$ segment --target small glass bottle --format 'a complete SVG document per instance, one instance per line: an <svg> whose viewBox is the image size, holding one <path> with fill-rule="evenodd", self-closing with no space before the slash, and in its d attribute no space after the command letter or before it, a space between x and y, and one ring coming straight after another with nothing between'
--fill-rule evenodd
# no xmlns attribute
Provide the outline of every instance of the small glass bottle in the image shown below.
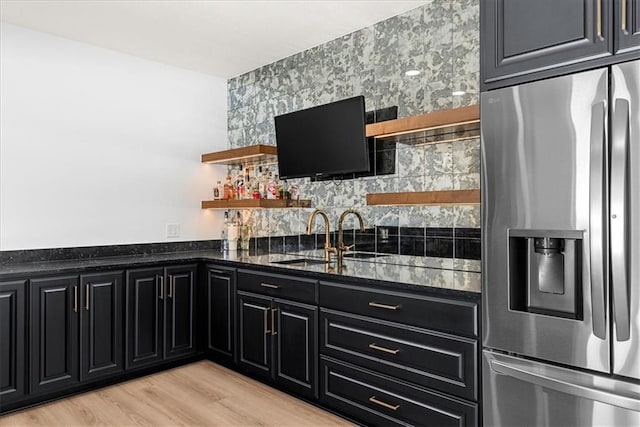
<svg viewBox="0 0 640 427"><path fill-rule="evenodd" d="M224 200L228 200L233 199L233 186L232 182L231 177L230 175L227 175L224 185L223 190L223 198Z"/></svg>
<svg viewBox="0 0 640 427"><path fill-rule="evenodd" d="M213 189L213 199L216 200L221 200L223 197L223 191L224 191L221 181L217 181L217 182Z"/></svg>

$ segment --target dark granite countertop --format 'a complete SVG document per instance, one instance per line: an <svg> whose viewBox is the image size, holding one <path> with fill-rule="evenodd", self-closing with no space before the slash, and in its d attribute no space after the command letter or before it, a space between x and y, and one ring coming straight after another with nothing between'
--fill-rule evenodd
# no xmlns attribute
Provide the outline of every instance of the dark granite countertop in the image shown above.
<svg viewBox="0 0 640 427"><path fill-rule="evenodd" d="M254 266L267 267L274 272L293 271L320 276L325 280L330 280L335 277L362 279L430 288L436 290L460 291L479 294L481 289L480 261L457 259L409 256L401 255L381 255L367 259L346 258L340 270L333 261L330 265L322 264L303 265L287 264L277 264L276 262L303 258L322 259L323 251L319 250L282 254L251 255L241 251L224 253L212 250L199 250L143 255L135 255L54 261L7 264L0 266L0 279L23 278L27 275L76 273L88 269L99 270L136 268L158 263L177 262L215 262L241 268Z"/></svg>

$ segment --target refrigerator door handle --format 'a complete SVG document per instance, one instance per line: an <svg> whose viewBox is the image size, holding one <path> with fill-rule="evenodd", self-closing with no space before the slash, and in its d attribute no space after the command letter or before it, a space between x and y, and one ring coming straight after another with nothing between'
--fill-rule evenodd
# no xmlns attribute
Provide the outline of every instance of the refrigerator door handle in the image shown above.
<svg viewBox="0 0 640 427"><path fill-rule="evenodd" d="M513 363L494 354L489 361L491 369L496 373L509 376L534 385L590 400L597 401L635 411L640 411L640 401L637 397L638 389L626 390L617 390L599 387L597 385L597 380L586 380L581 377L594 377L590 375L578 374L571 380L571 374L563 373L559 375L554 375L554 370L568 371L565 369L546 366L536 367L541 364L520 359L517 363Z"/></svg>
<svg viewBox="0 0 640 427"><path fill-rule="evenodd" d="M605 316L606 310L605 282L606 280L604 271L606 260L604 242L606 241L604 228L605 218L604 210L606 206L605 199L606 190L605 171L605 154L604 149L606 141L605 126L605 102L600 102L593 105L592 109L591 124L590 159L590 185L589 189L590 209L590 223L589 227L590 251L589 265L591 280L591 298L593 330L594 335L602 339L606 339L606 320Z"/></svg>
<svg viewBox="0 0 640 427"><path fill-rule="evenodd" d="M625 99L616 99L612 124L611 168L610 235L611 265L611 273L614 317L617 341L627 341L630 337L630 314L628 280L628 244L627 240L628 228L628 169L629 149L628 145L629 135L629 101Z"/></svg>

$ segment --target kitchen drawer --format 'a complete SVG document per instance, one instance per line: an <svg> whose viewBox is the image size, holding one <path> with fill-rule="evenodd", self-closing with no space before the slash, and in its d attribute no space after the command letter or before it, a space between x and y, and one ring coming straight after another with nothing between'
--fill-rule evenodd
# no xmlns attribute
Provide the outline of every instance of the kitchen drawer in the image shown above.
<svg viewBox="0 0 640 427"><path fill-rule="evenodd" d="M316 280L307 279L286 275L264 273L256 271L239 269L237 275L237 289L290 300L309 303L316 304L317 284Z"/></svg>
<svg viewBox="0 0 640 427"><path fill-rule="evenodd" d="M320 320L321 345L320 350L322 354L351 362L357 365L378 371L403 380L473 400L477 400L477 340L462 338L403 325L322 309Z"/></svg>
<svg viewBox="0 0 640 427"><path fill-rule="evenodd" d="M394 291L383 291L371 288L326 282L320 282L319 297L321 306L333 309L415 326L474 337L478 336L477 304L474 302L412 294Z"/></svg>
<svg viewBox="0 0 640 427"><path fill-rule="evenodd" d="M383 376L351 365L327 358L323 356L321 360L321 402L328 407L368 425L396 425L443 426L476 426L478 422L478 414L477 405L469 403Z"/></svg>

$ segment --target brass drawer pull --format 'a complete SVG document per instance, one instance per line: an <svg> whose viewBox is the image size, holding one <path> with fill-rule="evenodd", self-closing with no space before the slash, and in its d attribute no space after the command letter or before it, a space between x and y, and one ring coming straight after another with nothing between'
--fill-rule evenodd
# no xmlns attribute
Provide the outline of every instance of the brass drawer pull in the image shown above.
<svg viewBox="0 0 640 427"><path fill-rule="evenodd" d="M210 269L209 268L209 272L216 274L224 274L226 273L220 270Z"/></svg>
<svg viewBox="0 0 640 427"><path fill-rule="evenodd" d="M374 343L372 343L367 346L371 349L381 351L392 354L396 354L401 350L399 349L391 349L379 346Z"/></svg>
<svg viewBox="0 0 640 427"><path fill-rule="evenodd" d="M85 307L86 311L89 311L90 309L90 285L88 282L85 286Z"/></svg>
<svg viewBox="0 0 640 427"><path fill-rule="evenodd" d="M174 286L174 282L175 284L173 275L168 275L168 293L167 297L169 298L173 298L173 288L175 285Z"/></svg>
<svg viewBox="0 0 640 427"><path fill-rule="evenodd" d="M381 401L375 398L377 397L374 396L369 397L369 401L378 405L394 411L395 411L401 406L399 405L392 405Z"/></svg>
<svg viewBox="0 0 640 427"><path fill-rule="evenodd" d="M277 289L281 288L279 287L281 286L265 283L261 283L260 286L268 288Z"/></svg>
<svg viewBox="0 0 640 427"><path fill-rule="evenodd" d="M73 311L77 313L78 311L78 286L74 285L73 287L74 291L74 298Z"/></svg>
<svg viewBox="0 0 640 427"><path fill-rule="evenodd" d="M390 305L382 304L374 302L370 302L367 304L371 307L381 308L391 310L396 310L401 307L399 306L401 305Z"/></svg>
<svg viewBox="0 0 640 427"><path fill-rule="evenodd" d="M622 5L621 6L621 30L626 33L627 31L627 0L621 0Z"/></svg>
<svg viewBox="0 0 640 427"><path fill-rule="evenodd" d="M602 0L597 0L596 7L596 18L597 22L596 23L596 29L597 35L598 37L602 37Z"/></svg>

